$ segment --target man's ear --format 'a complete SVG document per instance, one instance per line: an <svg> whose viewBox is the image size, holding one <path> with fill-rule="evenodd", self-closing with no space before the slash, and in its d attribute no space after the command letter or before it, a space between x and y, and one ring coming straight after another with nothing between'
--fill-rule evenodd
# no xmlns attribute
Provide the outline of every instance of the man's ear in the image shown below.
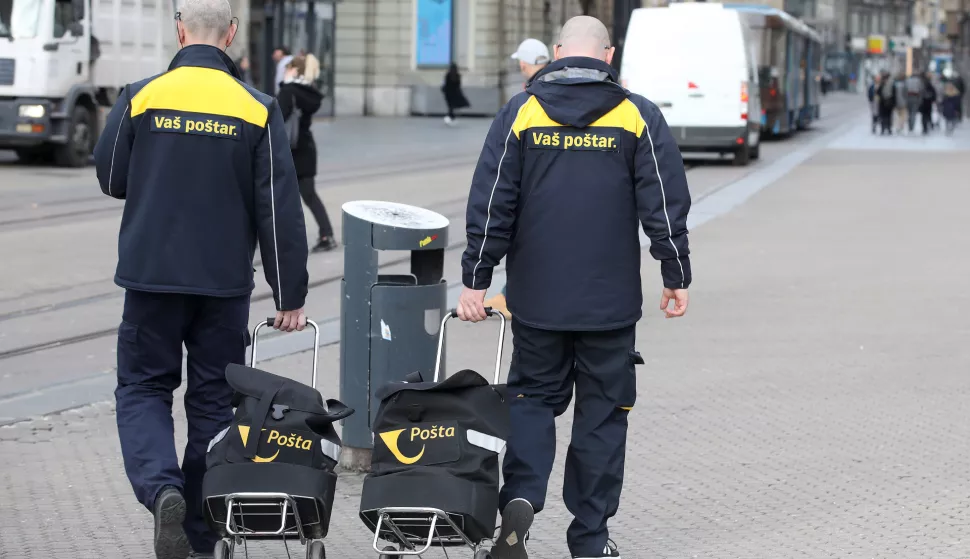
<svg viewBox="0 0 970 559"><path fill-rule="evenodd" d="M554 60L560 60L561 45L555 45L553 49Z"/></svg>
<svg viewBox="0 0 970 559"><path fill-rule="evenodd" d="M607 52L606 56L605 61L608 64L612 64L612 60L614 56L615 52L615 47L610 47Z"/></svg>
<svg viewBox="0 0 970 559"><path fill-rule="evenodd" d="M225 48L228 49L230 45L231 45L238 30L238 25L234 22L230 24Z"/></svg>

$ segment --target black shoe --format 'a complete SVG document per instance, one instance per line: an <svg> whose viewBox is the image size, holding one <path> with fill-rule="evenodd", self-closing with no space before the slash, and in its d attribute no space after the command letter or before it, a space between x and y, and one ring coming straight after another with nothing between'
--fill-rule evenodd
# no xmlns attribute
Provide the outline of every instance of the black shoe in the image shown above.
<svg viewBox="0 0 970 559"><path fill-rule="evenodd" d="M205 553L193 551L189 554L188 559L214 559L214 553Z"/></svg>
<svg viewBox="0 0 970 559"><path fill-rule="evenodd" d="M153 512L155 518L154 539L154 547L156 559L187 559L190 549L183 525L186 514L186 503L179 490L168 485L160 491L154 503Z"/></svg>
<svg viewBox="0 0 970 559"><path fill-rule="evenodd" d="M525 545L528 532L534 520L534 507L525 499L518 498L510 501L502 512L502 517L499 537L491 551L491 559L528 559L528 553Z"/></svg>
<svg viewBox="0 0 970 559"><path fill-rule="evenodd" d="M605 559L603 558L619 559L621 557L616 545L612 540L608 540L607 544L603 551L601 555L591 556L588 557L574 556L574 559Z"/></svg>
<svg viewBox="0 0 970 559"><path fill-rule="evenodd" d="M330 251L334 249L338 246L335 240L331 237L324 237L319 240L317 244L313 247L312 252L326 252Z"/></svg>

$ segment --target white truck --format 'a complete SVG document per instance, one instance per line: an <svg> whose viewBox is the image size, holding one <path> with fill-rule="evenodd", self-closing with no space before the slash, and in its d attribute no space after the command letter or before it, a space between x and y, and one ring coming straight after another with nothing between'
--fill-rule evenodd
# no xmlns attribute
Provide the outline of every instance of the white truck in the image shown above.
<svg viewBox="0 0 970 559"><path fill-rule="evenodd" d="M87 164L99 133L99 107L111 105L124 85L165 71L177 48L174 0L4 0L0 0L0 149L14 149L21 160L36 162L52 161L62 166L79 167ZM101 54L92 62L92 54Z"/></svg>

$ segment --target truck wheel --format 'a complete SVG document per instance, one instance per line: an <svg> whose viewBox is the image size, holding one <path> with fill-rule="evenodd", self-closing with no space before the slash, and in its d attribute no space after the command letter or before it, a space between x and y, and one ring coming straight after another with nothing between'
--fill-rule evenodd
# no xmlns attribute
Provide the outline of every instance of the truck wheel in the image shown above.
<svg viewBox="0 0 970 559"><path fill-rule="evenodd" d="M750 158L756 160L760 158L760 141L759 139L759 143L750 150Z"/></svg>
<svg viewBox="0 0 970 559"><path fill-rule="evenodd" d="M749 164L750 160L750 149L748 144L744 144L739 146L735 152L733 163L734 166L745 166Z"/></svg>
<svg viewBox="0 0 970 559"><path fill-rule="evenodd" d="M95 134L95 126L93 116L86 108L79 106L74 108L67 132L67 143L58 147L55 153L56 161L59 166L74 167L81 167L86 166L93 151Z"/></svg>

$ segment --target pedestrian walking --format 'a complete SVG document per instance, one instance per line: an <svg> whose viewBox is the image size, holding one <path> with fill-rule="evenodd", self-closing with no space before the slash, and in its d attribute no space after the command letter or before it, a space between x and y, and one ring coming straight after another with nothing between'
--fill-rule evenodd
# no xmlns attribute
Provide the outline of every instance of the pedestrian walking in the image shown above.
<svg viewBox="0 0 970 559"><path fill-rule="evenodd" d="M275 49L272 54L272 58L276 66L274 77L273 88L274 95L278 94L284 79L287 64L292 60L293 56L289 48L285 46L280 46Z"/></svg>
<svg viewBox="0 0 970 559"><path fill-rule="evenodd" d="M948 135L952 133L960 119L960 110L961 96L958 88L952 80L943 85L943 97L941 103L942 115L945 122L945 130Z"/></svg>
<svg viewBox="0 0 970 559"><path fill-rule="evenodd" d="M233 392L224 377L227 364L245 362L254 252L258 239L264 271L276 304L275 327L289 331L305 327L303 307L307 291L307 244L295 170L286 140L284 121L274 99L243 83L233 62L224 52L237 32L227 0L184 0L177 15L179 50L165 73L125 86L109 115L94 152L98 179L103 193L125 201L118 243L119 258L114 282L126 290L122 321L118 330L116 407L117 424L126 473L139 501L154 514L154 548L156 559L184 559L188 556L211 557L217 537L204 521L202 487L207 447L212 439L231 424ZM188 352L184 404L188 423L187 442L180 468L176 451L172 413L173 393L182 382L183 344Z"/></svg>
<svg viewBox="0 0 970 559"><path fill-rule="evenodd" d="M876 133L881 124L880 111L878 95L881 79L881 78L878 74L873 77L873 81L869 85L867 94L872 120L872 134Z"/></svg>
<svg viewBox="0 0 970 559"><path fill-rule="evenodd" d="M905 97L906 111L908 123L908 130L911 135L914 132L917 118L922 100L923 92L923 79L917 74L912 74L905 79Z"/></svg>
<svg viewBox="0 0 970 559"><path fill-rule="evenodd" d="M301 197L310 210L318 226L317 240L311 251L320 252L332 250L338 246L333 237L333 229L324 205L315 188L315 177L317 173L317 150L311 128L313 120L313 116L322 104L323 95L305 75L306 59L300 55L292 59L287 67L278 97L278 101L282 116L287 123L288 134L296 134L296 138L289 138L297 178Z"/></svg>
<svg viewBox="0 0 970 559"><path fill-rule="evenodd" d="M467 248L462 256L463 285L457 310L460 319L476 322L485 319L484 296L495 266L507 255L508 289L514 348L508 383L512 430L503 465L504 484L500 492L501 531L491 555L495 559L526 559L525 541L535 514L543 509L556 446L555 418L566 411L574 389L576 398L572 437L566 459L563 500L574 518L565 536L573 558L621 557L610 537L606 523L617 513L622 486L628 415L636 402L635 327L641 316L641 251L637 229L641 225L651 240L650 251L660 264L664 287L660 306L669 318L686 313L691 275L686 221L691 202L683 160L660 110L652 103L618 85L616 72L610 65L614 52L605 26L593 17L579 16L564 24L553 62L534 77L528 87L500 110L489 131L472 182L467 211Z"/></svg>
<svg viewBox="0 0 970 559"><path fill-rule="evenodd" d="M255 83L250 62L248 55L244 55L235 62L235 63L240 73L241 78L240 79L247 84L252 85Z"/></svg>
<svg viewBox="0 0 970 559"><path fill-rule="evenodd" d="M907 114L907 92L905 74L899 73L893 82L895 96L894 117L894 126L896 134L902 134L905 128L908 119Z"/></svg>
<svg viewBox="0 0 970 559"><path fill-rule="evenodd" d="M920 112L922 119L922 131L923 135L927 135L934 128L933 119L933 110L937 100L937 91L932 82L929 71L923 75L923 88L922 99L920 107Z"/></svg>
<svg viewBox="0 0 970 559"><path fill-rule="evenodd" d="M893 112L896 106L896 88L893 80L889 72L883 72L880 78L880 84L877 91L877 95L879 107L880 135L892 135L892 118Z"/></svg>
<svg viewBox="0 0 970 559"><path fill-rule="evenodd" d="M550 63L551 59L548 48L543 42L533 38L526 38L518 47L515 53L511 54L512 59L518 61L521 74L524 78L523 91L527 88L533 77ZM486 305L502 313L508 320L512 317L507 304L507 287L503 285L501 292L485 302Z"/></svg>
<svg viewBox="0 0 970 559"><path fill-rule="evenodd" d="M448 108L448 112L444 119L445 123L449 125L454 125L456 116L455 111L459 109L469 107L470 105L462 90L461 83L461 76L457 64L451 63L448 71L445 76L444 82L441 88Z"/></svg>
<svg viewBox="0 0 970 559"><path fill-rule="evenodd" d="M967 83L960 74L956 74L953 78L953 84L957 89L957 94L959 102L957 106L957 123L959 124L963 119L963 99L967 92Z"/></svg>

